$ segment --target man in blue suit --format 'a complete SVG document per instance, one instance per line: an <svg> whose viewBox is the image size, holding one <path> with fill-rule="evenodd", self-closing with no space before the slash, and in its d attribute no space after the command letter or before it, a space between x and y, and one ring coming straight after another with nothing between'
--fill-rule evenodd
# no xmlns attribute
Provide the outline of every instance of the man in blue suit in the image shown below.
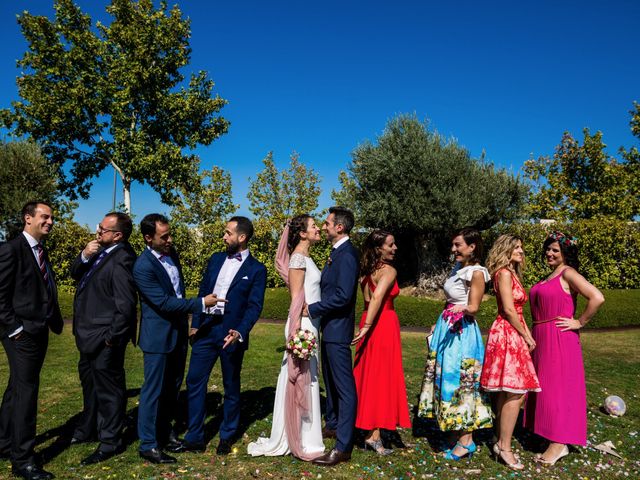
<svg viewBox="0 0 640 480"><path fill-rule="evenodd" d="M331 207L322 228L333 249L321 275L321 301L308 305L307 309L311 318L321 317L321 330L322 334L321 349L322 371L327 395L324 436L336 436L336 446L327 453L313 460L314 465L332 466L350 459L353 443L357 404L357 397L352 365L351 342L354 334L355 308L359 267L358 253L350 241L348 236L354 224L354 217L352 212L344 207Z"/></svg>
<svg viewBox="0 0 640 480"><path fill-rule="evenodd" d="M204 429L205 405L208 381L215 362L220 358L224 390L223 421L220 428L217 454L222 455L229 453L239 424L240 408L240 376L244 354L249 345L249 333L258 319L263 307L267 273L266 267L249 254L248 244L253 234L253 225L247 217L235 216L228 221L223 238L227 252L216 253L210 258L199 292L201 296L212 292L227 303L219 303L205 314L194 313L190 333L192 349L187 379L188 413L188 432L184 438L182 451L203 451L205 447Z"/></svg>
<svg viewBox="0 0 640 480"><path fill-rule="evenodd" d="M185 369L188 339L188 313L202 313L206 307L218 304L218 299L212 294L187 299L179 258L172 245L171 229L167 218L159 214L149 214L143 218L140 227L146 247L134 264L133 276L140 295L142 312L139 345L144 354L144 382L141 388L138 419L138 432L140 440L139 456L153 463L175 463L176 459L160 450L160 444L172 452L181 445L172 430L171 421L175 416L177 400Z"/></svg>

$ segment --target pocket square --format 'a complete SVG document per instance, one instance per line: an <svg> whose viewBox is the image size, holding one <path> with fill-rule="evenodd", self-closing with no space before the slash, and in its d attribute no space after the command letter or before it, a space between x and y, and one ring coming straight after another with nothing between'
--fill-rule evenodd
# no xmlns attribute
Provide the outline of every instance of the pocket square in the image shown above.
<svg viewBox="0 0 640 480"><path fill-rule="evenodd" d="M244 280L248 280L248 276L245 276L241 278Z"/></svg>

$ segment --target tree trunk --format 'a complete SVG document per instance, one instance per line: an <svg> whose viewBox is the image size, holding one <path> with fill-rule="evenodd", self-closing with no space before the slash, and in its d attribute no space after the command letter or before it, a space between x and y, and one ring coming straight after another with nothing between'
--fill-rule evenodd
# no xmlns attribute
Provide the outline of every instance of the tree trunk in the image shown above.
<svg viewBox="0 0 640 480"><path fill-rule="evenodd" d="M128 180L123 179L123 189L124 205L124 209L126 213L131 214L131 205L130 190L130 186L131 182Z"/></svg>
<svg viewBox="0 0 640 480"><path fill-rule="evenodd" d="M412 285L416 283L420 276L424 274L429 275L440 271L449 264L448 259L448 247L446 240L435 235L425 234L421 234L413 232L395 232L396 243L398 246L398 253L396 257L396 265L398 268L398 280L401 285Z"/></svg>
<svg viewBox="0 0 640 480"><path fill-rule="evenodd" d="M126 213L131 214L131 201L130 194L131 180L125 177L123 172L114 161L111 160L110 162L113 167L120 177L123 185L124 208Z"/></svg>

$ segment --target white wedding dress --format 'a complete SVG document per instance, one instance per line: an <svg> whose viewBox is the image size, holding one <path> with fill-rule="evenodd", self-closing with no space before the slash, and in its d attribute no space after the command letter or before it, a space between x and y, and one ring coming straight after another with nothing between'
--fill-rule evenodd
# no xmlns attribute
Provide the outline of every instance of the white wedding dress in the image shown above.
<svg viewBox="0 0 640 480"><path fill-rule="evenodd" d="M255 456L278 456L290 454L285 428L285 391L288 380L287 355L285 351L277 384L274 405L271 433L269 438L260 437L256 441L249 444L247 448L248 454ZM309 455L322 454L324 450L322 431L318 369L318 352L310 358L311 392L311 405L310 418L303 419L301 425L301 441L304 452ZM306 269L304 284L305 300L308 305L321 300L320 283L321 273L311 258L295 252L290 259L289 268ZM301 328L309 330L315 334L319 344L319 333L320 317L312 321L307 317L302 317ZM289 325L289 319L284 329L286 342Z"/></svg>

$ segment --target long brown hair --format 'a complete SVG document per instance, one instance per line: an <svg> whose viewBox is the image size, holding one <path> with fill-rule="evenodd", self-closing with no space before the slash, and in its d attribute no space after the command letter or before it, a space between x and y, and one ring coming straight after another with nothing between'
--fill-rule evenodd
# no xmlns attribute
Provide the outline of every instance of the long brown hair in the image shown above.
<svg viewBox="0 0 640 480"><path fill-rule="evenodd" d="M292 218L289 222L288 249L290 255L301 240L300 233L306 231L309 219L313 219L310 215L306 214L302 214Z"/></svg>
<svg viewBox="0 0 640 480"><path fill-rule="evenodd" d="M364 276L373 274L381 266L381 256L379 249L385 242L388 237L393 235L388 231L380 229L375 229L366 237L362 247L361 266L360 273Z"/></svg>

